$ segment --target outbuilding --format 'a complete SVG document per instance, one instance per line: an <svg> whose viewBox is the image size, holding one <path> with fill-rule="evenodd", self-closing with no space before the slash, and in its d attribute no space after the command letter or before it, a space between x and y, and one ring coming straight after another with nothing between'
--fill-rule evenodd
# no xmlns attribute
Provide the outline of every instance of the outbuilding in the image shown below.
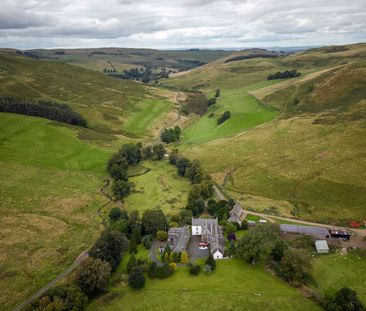
<svg viewBox="0 0 366 311"><path fill-rule="evenodd" d="M329 248L326 240L317 240L316 239L315 244L316 247L317 253L323 253L321 254L328 253L329 253Z"/></svg>

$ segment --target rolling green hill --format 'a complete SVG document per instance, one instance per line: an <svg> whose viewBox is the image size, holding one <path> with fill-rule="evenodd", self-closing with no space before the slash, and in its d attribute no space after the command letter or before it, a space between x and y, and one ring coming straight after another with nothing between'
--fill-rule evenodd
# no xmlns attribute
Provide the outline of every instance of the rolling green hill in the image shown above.
<svg viewBox="0 0 366 311"><path fill-rule="evenodd" d="M39 118L14 114L0 113L0 210L1 214L0 227L1 236L0 247L0 304L3 310L9 310L50 281L64 269L97 238L100 231L100 219L97 212L101 205L108 201L98 193L106 175L105 164L113 151L79 139L80 130L88 132L89 130L66 125Z"/></svg>
<svg viewBox="0 0 366 311"><path fill-rule="evenodd" d="M33 99L48 99L69 104L73 110L81 114L87 121L89 126L97 131L102 132L141 138L145 136L152 136L152 130L164 119L164 115L175 109L175 93L173 92L150 87L129 81L115 79L100 73L70 65L51 61L37 60L11 53L0 53L0 96L18 96Z"/></svg>
<svg viewBox="0 0 366 311"><path fill-rule="evenodd" d="M366 44L345 46L342 50L332 48L316 49L284 57L269 59L252 59L226 63L224 59L162 83L186 88L193 87L198 83L202 86L202 90L210 94L219 87L223 96L219 98L217 109L233 111L239 120L232 118L223 124L234 130L224 136L214 127L206 126L208 113L184 131L185 140L180 147L182 152L191 158L200 159L205 167L224 188L231 195L241 200L244 206L249 208L312 220L335 223L346 223L351 219L363 220L366 210L365 158L366 150L365 129L366 123ZM256 97L263 107L277 109L279 116L271 122L262 123L271 119L264 119L256 123L257 117L241 115L237 108L242 101L243 107L250 107L250 101L242 100L250 95ZM265 80L268 73L295 68L302 73L301 77L285 80ZM242 96L235 99L227 96L237 89L242 90ZM250 120L252 126L246 126Z"/></svg>

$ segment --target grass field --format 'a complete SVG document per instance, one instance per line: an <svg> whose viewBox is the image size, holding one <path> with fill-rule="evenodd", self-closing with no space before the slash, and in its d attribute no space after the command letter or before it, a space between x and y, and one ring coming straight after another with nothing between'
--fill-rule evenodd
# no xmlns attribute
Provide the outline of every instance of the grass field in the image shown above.
<svg viewBox="0 0 366 311"><path fill-rule="evenodd" d="M314 261L314 265L312 273L315 283L314 288L318 289L323 293L333 295L341 288L345 286L354 289L363 303L366 304L366 277L364 271L366 271L366 253L359 251L350 251L347 255L333 254L321 256Z"/></svg>
<svg viewBox="0 0 366 311"><path fill-rule="evenodd" d="M111 153L111 149L105 149L97 145L78 139L78 130L74 127L64 126L45 119L12 114L0 113L0 210L1 214L0 223L0 305L6 311L46 284L71 263L79 253L89 247L100 232L100 221L97 216L97 211L101 204L105 203L105 199L98 194L105 174L105 164Z"/></svg>
<svg viewBox="0 0 366 311"><path fill-rule="evenodd" d="M141 164L146 168L151 169L145 174L130 178L130 181L134 183L135 187L134 191L130 196L126 198L124 206L128 211L139 210L141 214L144 210L154 208L161 208L165 214L171 214L178 213L179 209L185 207L187 200L187 194L190 188L190 185L187 179L178 176L176 168L165 161L146 161Z"/></svg>
<svg viewBox="0 0 366 311"><path fill-rule="evenodd" d="M276 110L269 109L262 105L252 96L248 94L243 90L239 89L235 90L222 90L221 95L218 99L216 104L210 107L206 113L200 119L185 130L183 135L185 144L193 144L200 143L214 139L230 136L241 132L247 129L268 121L274 118L277 114ZM226 111L230 111L232 117L219 126L217 124L217 119Z"/></svg>
<svg viewBox="0 0 366 311"><path fill-rule="evenodd" d="M133 291L125 285L117 286L108 294L91 303L88 309L89 311L104 310L108 311L125 309L124 310L240 310L293 310L301 305L301 310L320 310L315 304L302 296L299 292L271 274L264 271L262 267L255 267L237 260L226 260L217 262L217 269L213 274L206 276L202 274L198 276L191 276L185 268L180 268L172 277L162 280L154 280L148 279L145 288L140 291Z"/></svg>

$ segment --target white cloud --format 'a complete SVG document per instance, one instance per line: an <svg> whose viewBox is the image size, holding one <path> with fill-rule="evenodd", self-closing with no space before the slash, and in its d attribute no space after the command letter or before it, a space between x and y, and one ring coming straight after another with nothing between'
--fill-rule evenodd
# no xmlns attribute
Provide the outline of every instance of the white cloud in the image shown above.
<svg viewBox="0 0 366 311"><path fill-rule="evenodd" d="M366 0L347 1L341 0L177 0L58 0L2 0L0 15L0 46L5 47L30 48L43 47L78 47L118 46L164 48L201 47L243 47L252 46L338 44L360 41L366 41Z"/></svg>

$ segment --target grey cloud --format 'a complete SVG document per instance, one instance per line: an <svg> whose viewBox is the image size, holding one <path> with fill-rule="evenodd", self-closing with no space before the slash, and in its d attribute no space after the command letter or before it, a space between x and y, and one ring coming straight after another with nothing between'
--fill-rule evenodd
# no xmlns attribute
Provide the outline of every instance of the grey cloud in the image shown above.
<svg viewBox="0 0 366 311"><path fill-rule="evenodd" d="M56 1L46 0L3 0L1 5L0 20L0 46L34 47L38 43L42 47L69 47L76 45L91 47L114 45L136 47L168 48L197 46L202 47L216 47L275 44L294 44L298 45L354 42L366 39L366 0L349 2L342 0L210 0L102 0L60 0Z"/></svg>

